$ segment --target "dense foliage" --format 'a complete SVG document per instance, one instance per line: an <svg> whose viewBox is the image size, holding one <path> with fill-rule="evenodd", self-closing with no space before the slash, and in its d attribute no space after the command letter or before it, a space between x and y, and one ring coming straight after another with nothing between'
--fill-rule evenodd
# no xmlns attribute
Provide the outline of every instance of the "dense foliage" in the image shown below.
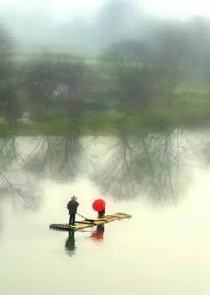
<svg viewBox="0 0 210 295"><path fill-rule="evenodd" d="M10 124L25 119L29 120L35 123L48 120L48 124L55 124L65 125L64 121L79 120L85 124L99 125L106 121L120 124L126 118L132 118L145 126L157 125L162 127L170 125L195 124L208 121L210 113L210 56L208 51L210 43L210 24L207 20L196 18L186 22L173 22L153 24L146 38L136 34L139 22L135 13L135 27L131 26L129 36L124 36L116 32L117 36L113 37L105 42L107 46L96 56L76 56L66 52L53 53L52 51L36 53L27 56L16 55L15 45L8 32L1 26L0 33L0 110L1 118ZM101 13L109 19L109 26L114 30L116 20L119 24L118 29L123 27L122 19L125 15L126 6L120 10L116 8L112 14L108 12L112 8L107 5ZM101 24L100 28L105 30L106 24L105 20ZM133 6L129 6L133 14L135 10ZM141 28L139 24L139 33ZM131 32L135 32L135 36Z"/></svg>

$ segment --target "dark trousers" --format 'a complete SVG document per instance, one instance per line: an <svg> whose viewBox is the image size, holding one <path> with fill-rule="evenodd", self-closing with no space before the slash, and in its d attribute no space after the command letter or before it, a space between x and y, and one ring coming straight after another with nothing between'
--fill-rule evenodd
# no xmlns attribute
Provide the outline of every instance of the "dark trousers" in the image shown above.
<svg viewBox="0 0 210 295"><path fill-rule="evenodd" d="M71 213L69 219L69 223L70 225L74 225L75 223L75 221L76 213Z"/></svg>
<svg viewBox="0 0 210 295"><path fill-rule="evenodd" d="M102 218L105 214L105 209L103 210L98 212L98 218Z"/></svg>

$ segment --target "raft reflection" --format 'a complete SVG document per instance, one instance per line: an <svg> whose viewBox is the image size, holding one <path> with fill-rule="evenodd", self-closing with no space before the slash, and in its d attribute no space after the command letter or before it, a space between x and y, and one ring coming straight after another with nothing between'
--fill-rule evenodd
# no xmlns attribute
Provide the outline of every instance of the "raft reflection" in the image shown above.
<svg viewBox="0 0 210 295"><path fill-rule="evenodd" d="M76 245L75 232L73 231L69 231L67 241L66 239L65 245L66 253L71 257L75 256L76 254ZM104 224L101 224L100 226L99 224L93 232L92 231L90 237L94 242L99 243L103 242L104 238L104 234L105 230Z"/></svg>

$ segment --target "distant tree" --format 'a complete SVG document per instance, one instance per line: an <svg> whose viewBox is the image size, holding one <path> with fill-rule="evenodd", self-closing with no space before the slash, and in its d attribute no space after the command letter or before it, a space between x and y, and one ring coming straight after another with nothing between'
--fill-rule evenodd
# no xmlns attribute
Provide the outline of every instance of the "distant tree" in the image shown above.
<svg viewBox="0 0 210 295"><path fill-rule="evenodd" d="M148 44L138 40L139 39L128 39L117 43L113 43L105 52L102 58L104 61L114 63L120 67L124 65L131 67L140 67L147 66L152 63L151 62L151 48Z"/></svg>
<svg viewBox="0 0 210 295"><path fill-rule="evenodd" d="M45 56L42 56L29 61L28 61L25 67L25 73L24 85L26 90L26 94L28 105L29 111L38 116L48 111L50 106L52 96L54 87L53 78L53 66L51 61Z"/></svg>
<svg viewBox="0 0 210 295"><path fill-rule="evenodd" d="M198 80L204 78L205 74L205 71L208 67L210 39L210 22L202 18L195 18L190 21L185 23L177 22L169 22L158 25L156 27L153 34L153 44L156 49L154 53L155 61L155 65L158 67L161 84L170 91L181 81L183 81L183 72L186 77L190 75Z"/></svg>
<svg viewBox="0 0 210 295"><path fill-rule="evenodd" d="M151 50L149 46L137 40L128 40L110 46L101 59L106 62L110 65L112 70L116 76L118 85L117 86L119 94L119 101L125 111L132 111L143 108L147 107L150 103L153 98L154 86L153 75L153 71L151 67Z"/></svg>
<svg viewBox="0 0 210 295"><path fill-rule="evenodd" d="M166 27L165 23L162 27L158 27L154 37L154 41L156 49L154 53L154 65L158 70L159 80L161 87L168 88L170 92L178 82L181 77L180 72L181 68L185 65L187 54L189 54L189 36L184 26L176 23L172 24L168 23Z"/></svg>
<svg viewBox="0 0 210 295"><path fill-rule="evenodd" d="M12 53L13 43L11 38L6 30L0 24L0 112L1 116L5 117L10 123L15 120L21 116L19 105L17 98L17 77L15 77L13 58Z"/></svg>
<svg viewBox="0 0 210 295"><path fill-rule="evenodd" d="M200 18L196 17L191 20L188 25L189 30L191 34L190 33L191 40L190 38L191 44L190 49L188 52L188 63L191 67L191 68L196 74L196 79L200 79L208 83L210 82L210 56L209 52L210 44L210 21L207 19L199 17Z"/></svg>
<svg viewBox="0 0 210 295"><path fill-rule="evenodd" d="M85 86L85 66L84 62L74 57L58 55L49 54L39 56L26 64L25 77L25 82L24 82L30 110L35 117L47 114L51 111L58 111L58 109L64 111L68 114L75 114L75 105L79 105L83 96L83 90Z"/></svg>
<svg viewBox="0 0 210 295"><path fill-rule="evenodd" d="M208 81L208 77L210 77L210 65L209 51L210 39L210 22L203 19L197 18L187 22L182 22L176 21L157 23L152 33L151 44L154 49L153 54L153 71L155 80L157 85L156 96L160 104L165 107L169 108L176 104L177 100L184 100L183 93L176 95L176 89L185 83L189 85L201 81ZM190 96L192 94L186 94L186 96Z"/></svg>

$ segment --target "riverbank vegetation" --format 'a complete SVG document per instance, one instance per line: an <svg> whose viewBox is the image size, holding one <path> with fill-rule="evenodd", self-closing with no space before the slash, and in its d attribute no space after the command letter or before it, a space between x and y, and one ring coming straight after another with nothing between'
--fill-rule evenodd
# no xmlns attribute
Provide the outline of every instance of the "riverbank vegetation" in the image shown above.
<svg viewBox="0 0 210 295"><path fill-rule="evenodd" d="M137 33L137 24L135 28L135 36L130 33L126 37L114 38L108 42L94 55L78 56L67 51L55 52L49 49L44 52L38 52L20 56L16 50L15 43L7 30L1 26L0 35L0 134L36 135L41 134L49 135L70 133L74 129L80 127L87 133L104 132L110 133L117 129L124 128L128 130L160 130L168 128L188 127L199 127L210 123L210 57L209 53L210 37L210 24L208 20L195 18L189 21L183 22L153 23L153 29L149 30L146 38ZM123 22L120 27L123 32Z"/></svg>

